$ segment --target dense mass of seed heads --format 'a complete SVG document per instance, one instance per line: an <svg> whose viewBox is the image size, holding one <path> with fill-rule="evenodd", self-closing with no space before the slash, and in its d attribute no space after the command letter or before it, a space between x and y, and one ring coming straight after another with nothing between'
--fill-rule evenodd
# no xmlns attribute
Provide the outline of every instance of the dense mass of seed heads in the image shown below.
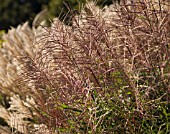
<svg viewBox="0 0 170 134"><path fill-rule="evenodd" d="M36 104L37 114L40 122L47 125L50 128L54 129L59 126L68 126L67 120L72 119L78 122L79 119L83 119L87 123L87 127L91 128L94 133L103 121L104 123L104 117L109 113L107 112L98 118L95 110L99 107L95 105L99 99L108 104L108 98L116 100L117 105L121 107L123 104L133 105L136 113L143 117L149 117L149 111L158 104L151 105L149 101L157 99L161 100L163 98L168 102L170 98L168 96L170 92L170 78L168 69L170 65L170 36L169 32L170 22L169 3L167 2L152 0L147 1L135 0L137 1L122 0L120 5L116 4L100 9L92 3L88 3L79 15L72 18L72 26L68 26L56 19L54 21L51 27L42 29L41 33L37 34L33 46L32 42L26 43L27 45L18 45L19 43L12 45L4 45L11 55L17 56L17 62L21 63L20 70L17 77L12 79L20 90L19 95L25 93L35 99ZM76 117L73 112L61 109L62 104L69 106L83 113ZM128 113L129 116L125 119L125 124L131 124L136 125L135 129L139 128L135 121L130 122L128 118L132 113ZM118 114L129 109L125 106L115 115L115 119ZM96 90L98 94L98 100L94 98L93 93ZM114 122L114 117L106 122ZM131 96L127 95L126 91L130 92ZM162 94L157 94L161 90ZM104 133L105 128L101 129ZM10 82L7 79L5 81Z"/></svg>

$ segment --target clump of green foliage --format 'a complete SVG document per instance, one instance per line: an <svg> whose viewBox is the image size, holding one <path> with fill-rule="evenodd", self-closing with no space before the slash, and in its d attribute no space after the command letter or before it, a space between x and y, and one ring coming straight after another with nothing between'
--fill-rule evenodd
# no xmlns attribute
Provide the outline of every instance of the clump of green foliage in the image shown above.
<svg viewBox="0 0 170 134"><path fill-rule="evenodd" d="M52 133L130 133L164 133L168 134L170 131L170 42L170 36L169 32L170 28L170 15L168 2L152 0L144 1L138 0L134 1L126 0L122 0L120 4L116 4L100 9L93 3L88 3L79 15L73 16L71 25L66 25L57 19L53 23L51 27L43 29L37 36L34 42L35 51L33 58L26 54L21 59L22 72L15 81L15 87L19 89L17 92L23 100L26 98L25 94L33 99L36 103L31 110L35 112L33 118L36 123L47 125L48 130Z"/></svg>

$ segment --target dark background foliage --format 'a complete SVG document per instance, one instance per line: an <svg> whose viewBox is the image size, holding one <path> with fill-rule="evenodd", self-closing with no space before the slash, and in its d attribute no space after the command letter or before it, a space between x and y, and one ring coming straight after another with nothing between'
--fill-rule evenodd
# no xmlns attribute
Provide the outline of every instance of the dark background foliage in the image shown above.
<svg viewBox="0 0 170 134"><path fill-rule="evenodd" d="M72 9L76 12L80 9L80 5L82 5L87 0L0 0L0 30L8 30L10 27L11 26L15 27L19 24L29 20L31 23L35 16L35 15L45 8L48 9L48 14L47 12L49 18L52 18L59 15L61 12L62 10L63 14L64 14L68 12L68 8L71 9ZM97 4L102 6L107 4L108 5L112 3L112 0L98 0Z"/></svg>
<svg viewBox="0 0 170 134"><path fill-rule="evenodd" d="M34 18L35 15L39 12L40 12L43 7L43 5L48 4L48 0L14 0L16 1L10 0L1 0L0 3L0 30L4 29L7 30L10 26L14 26L15 27L20 23L27 21L25 20L30 20Z"/></svg>

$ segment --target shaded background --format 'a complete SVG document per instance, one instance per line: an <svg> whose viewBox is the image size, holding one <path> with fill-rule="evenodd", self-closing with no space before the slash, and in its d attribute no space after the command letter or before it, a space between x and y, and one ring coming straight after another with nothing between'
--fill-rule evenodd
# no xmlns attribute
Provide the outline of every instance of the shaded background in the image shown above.
<svg viewBox="0 0 170 134"><path fill-rule="evenodd" d="M10 27L11 26L16 27L17 25L26 21L29 20L30 23L30 25L33 20L36 14L37 14L44 9L47 9L47 15L49 19L50 19L57 16L61 13L62 10L63 14L68 12L68 6L71 10L72 8L76 13L79 11L80 7L86 0L0 0L0 30L5 30L7 31ZM101 6L108 5L112 4L112 0L98 0L97 4Z"/></svg>

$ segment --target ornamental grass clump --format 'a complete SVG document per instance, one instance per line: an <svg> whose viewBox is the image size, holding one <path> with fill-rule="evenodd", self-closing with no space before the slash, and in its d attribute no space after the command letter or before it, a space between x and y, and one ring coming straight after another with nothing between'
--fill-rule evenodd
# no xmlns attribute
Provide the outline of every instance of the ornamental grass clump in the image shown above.
<svg viewBox="0 0 170 134"><path fill-rule="evenodd" d="M14 80L16 88L15 93L19 94L24 101L27 96L35 101L34 105L31 105L31 111L34 113L32 117L32 124L43 124L49 133L168 133L170 130L170 96L170 36L169 32L170 28L170 20L169 1L152 0L144 1L139 0L133 1L127 0L123 0L118 4L116 3L108 7L101 9L95 6L95 4L89 2L82 10L80 14L73 17L69 26L65 24L57 19L54 20L51 27L43 27L41 33L37 33L33 45L33 57L28 54L19 59L22 71L20 71L18 77Z"/></svg>
<svg viewBox="0 0 170 134"><path fill-rule="evenodd" d="M3 34L2 39L3 39L3 43L0 52L1 59L0 60L0 114L0 133L16 133L23 132L21 133L26 133L31 129L28 127L32 126L28 120L33 118L33 114L31 110L31 105L35 105L33 106L36 107L34 101L25 94L23 89L20 97L17 93L21 91L20 90L15 82L22 73L23 72L22 67L22 63L30 62L25 57L33 58L33 50L35 50L34 46L33 48L34 33L33 31L29 26L27 22L22 25L19 25L16 29L11 27L11 31L10 29L7 34Z"/></svg>

